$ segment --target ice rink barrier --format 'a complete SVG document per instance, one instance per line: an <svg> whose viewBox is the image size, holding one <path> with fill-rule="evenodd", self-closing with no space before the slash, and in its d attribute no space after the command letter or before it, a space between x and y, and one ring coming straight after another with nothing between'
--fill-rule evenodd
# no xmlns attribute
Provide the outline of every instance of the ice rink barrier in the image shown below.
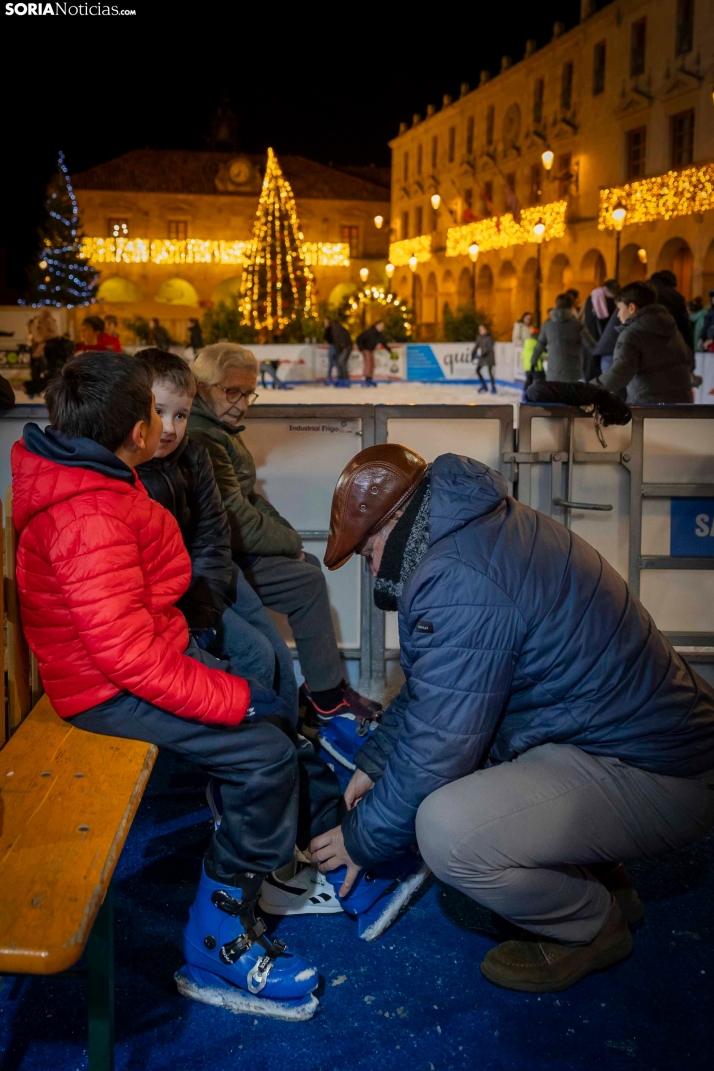
<svg viewBox="0 0 714 1071"><path fill-rule="evenodd" d="M323 559L332 495L339 473L354 454L373 443L398 442L414 448L429 461L447 451L475 457L503 473L515 497L559 521L591 543L631 585L664 633L696 663L714 662L714 405L634 407L631 425L604 429L605 447L599 442L592 418L575 407L520 405L516 430L512 405L296 405L260 404L252 409L243 435L256 461L258 488L301 533L306 550ZM372 598L372 579L362 559L354 558L340 570L326 574L339 644L352 669L350 677L375 696L399 680L396 615L377 611ZM10 484L10 449L28 419L45 426L48 417L43 405L21 406L0 416L0 489ZM277 619L287 639L285 620Z"/></svg>

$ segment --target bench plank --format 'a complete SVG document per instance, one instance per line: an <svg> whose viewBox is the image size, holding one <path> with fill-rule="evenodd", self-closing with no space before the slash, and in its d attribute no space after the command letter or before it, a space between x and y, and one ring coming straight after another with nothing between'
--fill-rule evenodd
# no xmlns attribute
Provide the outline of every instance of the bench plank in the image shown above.
<svg viewBox="0 0 714 1071"><path fill-rule="evenodd" d="M0 903L0 973L52 974L70 968L82 954L159 750L144 742L97 735L73 727L55 714L47 696L43 697L0 752L0 871L3 893Z"/></svg>

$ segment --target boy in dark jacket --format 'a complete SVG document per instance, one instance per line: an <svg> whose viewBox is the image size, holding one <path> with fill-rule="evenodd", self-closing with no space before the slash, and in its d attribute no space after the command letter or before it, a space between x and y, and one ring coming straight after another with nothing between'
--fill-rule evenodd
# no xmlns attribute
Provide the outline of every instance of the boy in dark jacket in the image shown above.
<svg viewBox="0 0 714 1071"><path fill-rule="evenodd" d="M292 859L296 839L307 840L309 826L325 829L339 817L341 806L337 779L290 727L285 705L272 691L232 674L230 664L215 659L191 640L185 618L176 604L190 588L191 564L174 517L148 496L135 471L154 455L164 430L155 409L146 365L127 355L107 352L79 355L67 362L45 392L51 427L25 426L24 438L12 448L14 520L20 534L17 561L17 578L24 629L55 711L81 729L105 735L143 740L179 753L221 780L223 815L209 845L184 938L185 965L175 977L180 991L191 998L245 1012L287 1019L310 1018L316 1009L317 970L265 937L265 924L254 915L263 878Z"/></svg>
<svg viewBox="0 0 714 1071"><path fill-rule="evenodd" d="M149 495L170 511L177 521L192 562L191 585L179 605L199 646L228 659L236 670L270 688L275 687L295 720L297 716L297 688L290 651L232 558L229 525L206 448L190 440L185 431L197 385L188 366L180 357L151 347L136 354L150 374L157 412L163 423L162 435L155 456L136 469Z"/></svg>

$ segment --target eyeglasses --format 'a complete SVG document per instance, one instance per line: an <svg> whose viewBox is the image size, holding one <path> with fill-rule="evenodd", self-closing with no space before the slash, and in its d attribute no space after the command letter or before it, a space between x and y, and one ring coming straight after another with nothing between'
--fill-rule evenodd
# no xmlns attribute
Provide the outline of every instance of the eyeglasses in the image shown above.
<svg viewBox="0 0 714 1071"><path fill-rule="evenodd" d="M226 388L216 385L216 389L220 390L225 396L227 402L234 404L243 399L245 399L247 406L253 405L259 396L257 392L247 392L243 391L238 388Z"/></svg>

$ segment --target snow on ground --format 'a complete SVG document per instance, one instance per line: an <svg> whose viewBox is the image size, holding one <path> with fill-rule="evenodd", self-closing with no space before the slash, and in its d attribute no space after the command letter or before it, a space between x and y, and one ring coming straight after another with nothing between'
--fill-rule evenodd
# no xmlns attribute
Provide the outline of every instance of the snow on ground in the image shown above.
<svg viewBox="0 0 714 1071"><path fill-rule="evenodd" d="M375 388L364 388L359 381L354 381L349 389L327 386L323 383L292 384L290 390L275 391L270 387L258 387L259 398L256 404L297 404L314 405L377 404L382 405L429 404L460 405L512 404L515 408L521 399L521 388L497 384L497 394L478 393L478 385L469 383L433 383L400 381L378 382Z"/></svg>

